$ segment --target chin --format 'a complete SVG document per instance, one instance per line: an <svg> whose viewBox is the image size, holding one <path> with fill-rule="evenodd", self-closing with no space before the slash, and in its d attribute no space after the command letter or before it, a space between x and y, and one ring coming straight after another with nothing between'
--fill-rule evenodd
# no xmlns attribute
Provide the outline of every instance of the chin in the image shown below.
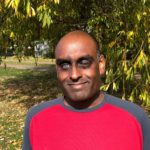
<svg viewBox="0 0 150 150"><path fill-rule="evenodd" d="M87 96L79 95L76 95L72 96L67 96L70 101L78 102L79 101L85 101L89 99L89 97Z"/></svg>
<svg viewBox="0 0 150 150"><path fill-rule="evenodd" d="M91 98L91 96L92 98L94 94L90 92L92 91L87 89L86 90L82 91L84 90L77 91L65 90L63 90L64 95L66 98L67 99L70 101L76 102L90 100Z"/></svg>

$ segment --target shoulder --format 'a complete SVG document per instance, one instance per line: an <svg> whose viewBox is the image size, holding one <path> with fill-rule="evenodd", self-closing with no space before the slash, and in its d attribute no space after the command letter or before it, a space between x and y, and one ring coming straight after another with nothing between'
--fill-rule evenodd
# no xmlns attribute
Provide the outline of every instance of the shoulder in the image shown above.
<svg viewBox="0 0 150 150"><path fill-rule="evenodd" d="M144 110L139 106L129 101L120 99L120 98L110 95L106 94L105 98L107 103L117 106L126 110L142 111Z"/></svg>
<svg viewBox="0 0 150 150"><path fill-rule="evenodd" d="M58 98L53 100L51 100L44 102L43 102L37 105L32 107L33 108L30 108L27 114L26 121L29 122L30 122L31 119L37 114L48 108L52 107L60 103L61 103L62 99L62 97Z"/></svg>
<svg viewBox="0 0 150 150"><path fill-rule="evenodd" d="M147 121L148 116L145 112L144 109L137 105L131 102L124 100L121 99L111 95L106 94L105 97L105 99L106 103L107 103L116 107L126 112L131 115L135 118L137 119L140 124L143 124L143 122L146 118Z"/></svg>
<svg viewBox="0 0 150 150"><path fill-rule="evenodd" d="M150 120L148 116L145 112L144 109L143 109L139 106L128 101L125 101L113 96L106 94L105 95L105 101L106 103L111 105L118 110L119 110L119 113L122 112L126 113L127 115L132 117L138 122L140 126L142 131L143 141L143 150L149 150L150 148Z"/></svg>

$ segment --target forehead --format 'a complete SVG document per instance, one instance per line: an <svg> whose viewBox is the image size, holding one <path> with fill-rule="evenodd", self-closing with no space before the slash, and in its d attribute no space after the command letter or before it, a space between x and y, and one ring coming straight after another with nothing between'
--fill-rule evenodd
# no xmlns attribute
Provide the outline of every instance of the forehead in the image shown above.
<svg viewBox="0 0 150 150"><path fill-rule="evenodd" d="M81 57L83 57L87 55L90 56L94 58L95 57L96 59L97 54L96 45L92 38L90 36L82 35L70 35L72 36L65 37L61 39L56 48L55 55L56 59L77 59Z"/></svg>

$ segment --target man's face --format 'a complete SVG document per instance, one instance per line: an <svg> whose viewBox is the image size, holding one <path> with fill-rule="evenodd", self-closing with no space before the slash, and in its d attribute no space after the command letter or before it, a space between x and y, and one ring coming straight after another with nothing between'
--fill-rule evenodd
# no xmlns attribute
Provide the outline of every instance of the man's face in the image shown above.
<svg viewBox="0 0 150 150"><path fill-rule="evenodd" d="M98 93L100 85L100 72L99 61L97 57L97 53L95 43L90 38L85 36L81 37L76 37L72 37L66 38L59 42L58 46L56 48L56 54L55 52L56 58L56 63L57 75L60 86L63 92L65 97L72 101L80 101L87 100L93 97Z"/></svg>

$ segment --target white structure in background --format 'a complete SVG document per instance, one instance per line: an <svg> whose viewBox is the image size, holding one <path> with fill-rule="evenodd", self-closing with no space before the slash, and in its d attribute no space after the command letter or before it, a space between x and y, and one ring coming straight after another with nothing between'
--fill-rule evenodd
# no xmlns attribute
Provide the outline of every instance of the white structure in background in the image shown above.
<svg viewBox="0 0 150 150"><path fill-rule="evenodd" d="M43 57L47 55L48 55L50 48L49 44L48 46L48 41L44 41L43 43L38 41L35 41L34 52L35 50L35 57Z"/></svg>

